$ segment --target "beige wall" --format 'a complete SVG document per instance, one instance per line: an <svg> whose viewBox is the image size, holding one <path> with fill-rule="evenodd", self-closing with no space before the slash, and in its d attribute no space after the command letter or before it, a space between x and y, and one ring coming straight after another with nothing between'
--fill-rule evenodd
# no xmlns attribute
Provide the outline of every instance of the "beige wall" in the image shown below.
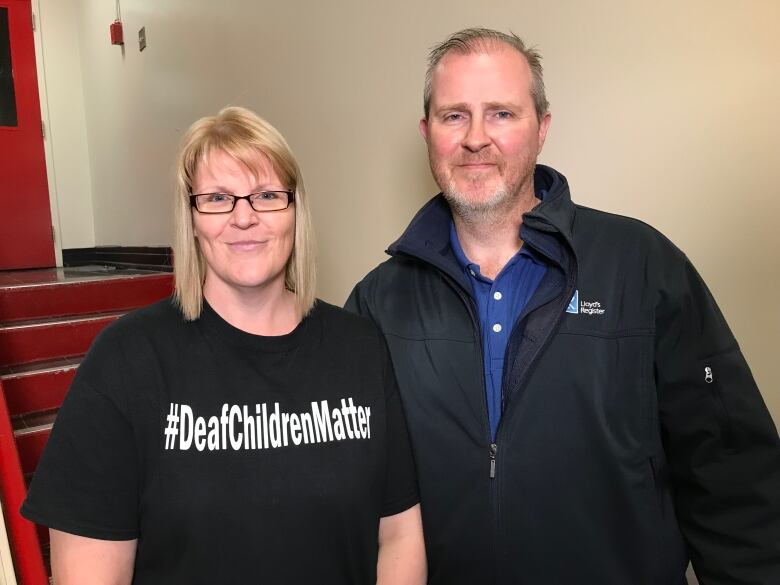
<svg viewBox="0 0 780 585"><path fill-rule="evenodd" d="M774 297L780 288L780 231L775 226L779 215L780 151L780 37L776 33L780 4L773 0L703 0L644 2L494 1L486 5L459 0L381 3L339 0L330 3L182 0L123 0L126 50L108 43L108 25L114 18L114 2L73 0L78 9L74 16L57 9L71 31L73 16L78 24L96 244L170 244L172 164L182 131L195 119L230 103L253 107L280 128L298 154L312 198L320 244L320 296L341 304L354 282L384 257L382 251L435 189L429 177L424 146L417 132L425 54L430 45L455 29L476 24L514 30L542 50L554 121L542 160L568 175L577 202L641 218L658 227L687 252L712 288L745 351L776 419L780 421L780 396L772 365L780 331L780 311ZM84 212L61 204L64 234L79 233L76 221ZM136 34L145 25L149 47L138 51ZM51 79L49 94L77 85ZM81 173L82 166L62 164L59 168ZM50 9L58 3L41 0Z"/></svg>
<svg viewBox="0 0 780 585"><path fill-rule="evenodd" d="M43 70L38 75L42 79L44 119L48 125L45 140L50 190L54 198L53 221L59 236L59 243L62 248L90 247L95 245L93 219L91 184L89 171L90 165L85 126L84 96L81 82L82 78L76 0L36 0L33 7L37 11L39 67Z"/></svg>
<svg viewBox="0 0 780 585"><path fill-rule="evenodd" d="M426 48L450 31L473 23L515 30L543 50L554 123L543 159L568 175L576 201L640 218L654 224L688 252L714 291L750 359L775 412L780 414L780 401L770 366L780 329L780 310L773 301L780 284L779 237L774 225L780 206L777 196L780 83L778 77L780 5L773 1L603 2L492 2L489 8L462 2L372 4L342 0L330 4L299 2L280 3L134 0L121 3L127 42L125 51L109 45L107 28L114 16L114 4L92 0L76 1L97 244L169 244L171 166L179 138L190 122L227 104L243 104L260 111L285 133L299 156L312 195L320 241L321 296L340 303L354 282L383 257L382 250L399 232L417 207L435 191L427 172L424 147L416 131ZM134 39L140 26L146 26L149 47L141 54ZM50 78L49 99L58 88L76 86ZM67 234L72 220L63 209L63 229ZM63 171L79 172L80 165L62 164Z"/></svg>

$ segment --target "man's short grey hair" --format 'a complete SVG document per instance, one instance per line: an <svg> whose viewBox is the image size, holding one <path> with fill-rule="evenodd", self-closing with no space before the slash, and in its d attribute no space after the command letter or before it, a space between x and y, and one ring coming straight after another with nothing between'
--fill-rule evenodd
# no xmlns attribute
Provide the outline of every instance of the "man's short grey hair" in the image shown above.
<svg viewBox="0 0 780 585"><path fill-rule="evenodd" d="M504 44L518 51L525 59L529 65L532 77L531 92L537 117L539 122L548 111L549 103L546 97L541 62L541 54L533 47L527 47L523 40L512 32L507 34L495 30L483 28L468 28L450 35L447 39L433 47L429 55L424 88L424 109L425 119L429 117L432 92L432 79L434 70L444 56L451 52L455 52L466 55L478 52L487 52L500 44Z"/></svg>

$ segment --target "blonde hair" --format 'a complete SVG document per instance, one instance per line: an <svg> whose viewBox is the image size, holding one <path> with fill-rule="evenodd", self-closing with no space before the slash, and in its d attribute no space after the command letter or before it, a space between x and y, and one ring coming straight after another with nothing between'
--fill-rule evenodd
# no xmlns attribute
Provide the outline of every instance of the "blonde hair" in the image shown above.
<svg viewBox="0 0 780 585"><path fill-rule="evenodd" d="M308 314L315 302L316 276L314 262L314 236L309 207L299 166L287 142L273 126L250 110L239 107L226 107L215 116L201 118L192 125L185 135L177 163L177 180L175 210L174 271L175 279L174 298L186 320L197 320L201 315L203 303L203 288L206 272L206 263L195 238L192 222L192 213L189 198L197 169L213 152L223 152L255 172L259 153L269 161L283 184L294 191L295 233L293 249L285 270L285 287L296 294L296 306L302 317Z"/></svg>

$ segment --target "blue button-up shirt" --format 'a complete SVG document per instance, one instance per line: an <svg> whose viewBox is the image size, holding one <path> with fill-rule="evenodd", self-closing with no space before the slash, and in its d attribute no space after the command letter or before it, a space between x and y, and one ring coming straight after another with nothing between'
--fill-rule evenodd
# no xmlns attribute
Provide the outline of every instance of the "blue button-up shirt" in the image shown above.
<svg viewBox="0 0 780 585"><path fill-rule="evenodd" d="M450 223L450 242L458 261L472 285L472 294L477 306L482 335L482 344L488 415L492 439L495 440L502 411L502 383L505 353L512 329L518 318L540 283L547 269L546 265L540 256L524 246L510 259L493 281L480 273L480 267L467 258L460 244L454 224Z"/></svg>

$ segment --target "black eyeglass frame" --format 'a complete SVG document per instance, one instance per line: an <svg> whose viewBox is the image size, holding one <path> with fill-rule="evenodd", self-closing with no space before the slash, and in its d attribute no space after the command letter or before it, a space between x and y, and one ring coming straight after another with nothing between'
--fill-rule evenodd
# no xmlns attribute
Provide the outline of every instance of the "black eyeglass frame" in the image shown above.
<svg viewBox="0 0 780 585"><path fill-rule="evenodd" d="M216 192L212 193L199 193L197 194L189 193L190 206L195 209L198 213L207 214L225 214L233 212L238 201L241 200L246 200L249 204L252 210L259 213L268 213L286 210L295 200L295 192L292 190L264 190L243 196L239 196L229 193ZM251 197L265 193L274 193L276 194L283 193L287 195L287 205L283 208L272 210L258 210L252 204ZM232 206L230 210L222 211L203 211L198 208L197 203L197 197L205 195L217 195L215 194L225 195L232 198Z"/></svg>

